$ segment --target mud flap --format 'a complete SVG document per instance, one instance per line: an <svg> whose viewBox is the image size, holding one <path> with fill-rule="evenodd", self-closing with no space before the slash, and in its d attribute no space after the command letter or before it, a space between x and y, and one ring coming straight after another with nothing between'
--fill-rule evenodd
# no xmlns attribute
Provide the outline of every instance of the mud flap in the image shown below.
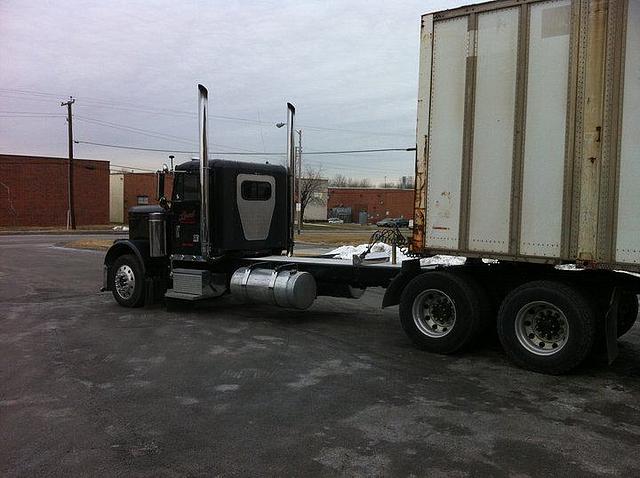
<svg viewBox="0 0 640 478"><path fill-rule="evenodd" d="M109 273L109 266L105 265L103 267L103 285L100 291L103 292L110 290L108 281Z"/></svg>
<svg viewBox="0 0 640 478"><path fill-rule="evenodd" d="M145 279L145 298L144 305L147 306L153 304L155 300L155 283L153 278L146 278Z"/></svg>
<svg viewBox="0 0 640 478"><path fill-rule="evenodd" d="M617 334L618 314L621 297L621 288L615 287L612 293L608 309L605 318L605 334L608 362L610 366L617 357L619 352L618 347Z"/></svg>
<svg viewBox="0 0 640 478"><path fill-rule="evenodd" d="M382 308L399 304L400 299L402 292L408 283L415 277L421 273L420 260L418 259L409 260L403 261L401 267L401 271L391 282L387 288L382 303Z"/></svg>

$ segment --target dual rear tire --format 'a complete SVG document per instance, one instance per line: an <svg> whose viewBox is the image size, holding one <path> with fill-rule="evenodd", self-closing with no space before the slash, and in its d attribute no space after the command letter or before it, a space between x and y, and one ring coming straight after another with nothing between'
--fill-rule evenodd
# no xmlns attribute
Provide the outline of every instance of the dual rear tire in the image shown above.
<svg viewBox="0 0 640 478"><path fill-rule="evenodd" d="M510 292L502 302L497 318L498 337L508 357L520 367L538 372L550 374L560 374L568 372L580 364L592 350L596 339L598 313L596 307L581 290L563 283L552 281L534 281L523 285Z"/></svg>
<svg viewBox="0 0 640 478"><path fill-rule="evenodd" d="M568 372L580 364L591 352L596 342L600 313L594 302L578 287L554 281L532 281L512 290L502 301L496 319L492 311L491 300L489 296L475 279L459 271L437 271L424 273L410 281L401 297L399 310L401 323L406 333L419 348L435 353L450 354L463 350L483 335L496 321L498 337L508 357L520 367L541 373L560 374ZM631 312L621 314L621 321L628 320L628 315L637 315L637 298L635 313Z"/></svg>

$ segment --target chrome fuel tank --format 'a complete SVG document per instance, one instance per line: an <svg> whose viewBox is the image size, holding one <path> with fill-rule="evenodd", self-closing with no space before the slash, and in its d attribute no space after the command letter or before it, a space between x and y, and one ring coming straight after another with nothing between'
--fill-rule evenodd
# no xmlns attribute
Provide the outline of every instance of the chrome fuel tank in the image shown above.
<svg viewBox="0 0 640 478"><path fill-rule="evenodd" d="M233 273L230 283L230 291L244 300L250 302L271 304L286 308L303 309L310 307L316 297L316 281L311 274L293 269L269 269L242 267Z"/></svg>

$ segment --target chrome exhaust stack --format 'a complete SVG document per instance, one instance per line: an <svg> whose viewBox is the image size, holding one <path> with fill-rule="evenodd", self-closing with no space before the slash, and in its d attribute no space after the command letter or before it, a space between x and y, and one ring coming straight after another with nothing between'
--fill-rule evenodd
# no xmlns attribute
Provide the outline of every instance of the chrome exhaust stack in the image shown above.
<svg viewBox="0 0 640 478"><path fill-rule="evenodd" d="M201 200L200 223L200 235L201 255L204 261L208 261L210 256L209 223L209 178L208 155L208 133L207 129L208 101L208 89L204 86L198 83L199 146L200 166L200 188Z"/></svg>
<svg viewBox="0 0 640 478"><path fill-rule="evenodd" d="M295 171L294 128L295 106L290 103L287 103L287 151L288 173L289 203L288 239L287 256L293 256L294 240L294 230L295 206L295 197L294 193L295 187Z"/></svg>

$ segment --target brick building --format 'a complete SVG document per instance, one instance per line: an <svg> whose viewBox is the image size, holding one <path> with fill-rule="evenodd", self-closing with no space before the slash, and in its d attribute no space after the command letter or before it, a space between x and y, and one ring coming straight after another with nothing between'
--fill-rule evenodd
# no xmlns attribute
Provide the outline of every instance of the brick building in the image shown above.
<svg viewBox="0 0 640 478"><path fill-rule="evenodd" d="M367 212L367 222L374 223L388 217L413 219L413 207L414 193L413 189L371 188L345 188L329 187L328 192L328 211L331 218L331 210L335 208L344 208L351 210L351 222L359 222L361 212Z"/></svg>
<svg viewBox="0 0 640 478"><path fill-rule="evenodd" d="M115 223L127 223L127 209L137 205L154 205L159 203L156 198L157 186L157 175L154 173L137 173L119 172L110 174L110 222ZM165 196L170 199L172 192L173 177L169 173L165 179Z"/></svg>
<svg viewBox="0 0 640 478"><path fill-rule="evenodd" d="M0 154L0 227L21 227L25 226L48 227L65 227L67 223L68 199L68 159L62 158L13 155ZM76 226L109 224L109 161L104 161L74 159L74 203Z"/></svg>

